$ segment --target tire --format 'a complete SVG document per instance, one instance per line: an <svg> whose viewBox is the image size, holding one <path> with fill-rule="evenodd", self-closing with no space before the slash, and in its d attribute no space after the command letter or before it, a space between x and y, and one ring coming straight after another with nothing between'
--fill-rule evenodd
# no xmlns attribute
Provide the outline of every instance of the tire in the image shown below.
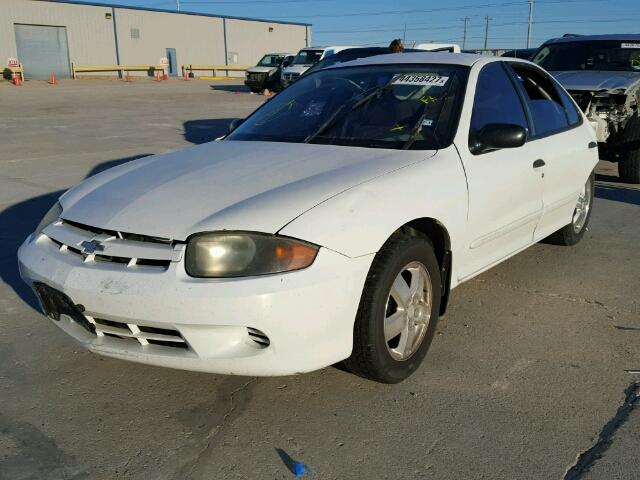
<svg viewBox="0 0 640 480"><path fill-rule="evenodd" d="M561 229L555 232L545 239L546 242L557 245L570 246L577 244L582 238L587 230L592 211L595 187L595 180L594 173L592 173L586 183L575 210L570 223Z"/></svg>
<svg viewBox="0 0 640 480"><path fill-rule="evenodd" d="M619 177L623 182L633 184L640 184L640 149L636 148L631 150L626 151L620 155L618 166ZM622 140L623 144L629 144L637 146L640 139L640 116L637 114L630 119L623 132L623 136Z"/></svg>
<svg viewBox="0 0 640 480"><path fill-rule="evenodd" d="M640 184L640 150L634 150L625 153L619 161L618 166L619 176L622 182L632 184Z"/></svg>
<svg viewBox="0 0 640 480"><path fill-rule="evenodd" d="M250 88L250 89L252 93L258 94L262 92L262 89L253 87Z"/></svg>
<svg viewBox="0 0 640 480"><path fill-rule="evenodd" d="M347 369L356 375L382 383L397 383L407 378L418 368L425 356L436 331L441 299L441 281L439 265L430 240L423 236L411 236L407 234L395 234L375 256L366 280L354 326L353 350L351 356L344 362ZM397 337L385 338L397 330L401 330ZM394 281L400 287L393 290ZM409 295L413 288L414 295ZM397 320L391 323L390 318Z"/></svg>

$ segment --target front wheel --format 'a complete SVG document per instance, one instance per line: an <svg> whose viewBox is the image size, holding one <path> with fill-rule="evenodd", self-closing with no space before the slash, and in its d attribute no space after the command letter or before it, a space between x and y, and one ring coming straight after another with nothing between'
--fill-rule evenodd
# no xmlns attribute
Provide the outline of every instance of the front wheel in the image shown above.
<svg viewBox="0 0 640 480"><path fill-rule="evenodd" d="M439 313L441 294L440 270L430 241L425 237L398 235L391 238L376 255L366 281L355 323L352 355L345 362L347 368L357 375L383 383L397 383L411 375L418 367L425 356L435 333Z"/></svg>
<svg viewBox="0 0 640 480"><path fill-rule="evenodd" d="M592 173L580 192L576 206L574 210L571 223L549 236L546 240L550 243L558 245L571 246L577 244L582 238L587 229L591 214L594 196L595 184L594 174Z"/></svg>

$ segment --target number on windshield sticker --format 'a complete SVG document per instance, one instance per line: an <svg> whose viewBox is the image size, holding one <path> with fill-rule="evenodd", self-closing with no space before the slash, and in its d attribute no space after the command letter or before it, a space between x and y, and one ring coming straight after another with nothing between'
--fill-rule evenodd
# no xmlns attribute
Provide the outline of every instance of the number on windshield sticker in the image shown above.
<svg viewBox="0 0 640 480"><path fill-rule="evenodd" d="M391 81L392 85L401 85L424 86L434 86L443 87L447 82L450 77L424 73L409 73L407 74L399 74Z"/></svg>

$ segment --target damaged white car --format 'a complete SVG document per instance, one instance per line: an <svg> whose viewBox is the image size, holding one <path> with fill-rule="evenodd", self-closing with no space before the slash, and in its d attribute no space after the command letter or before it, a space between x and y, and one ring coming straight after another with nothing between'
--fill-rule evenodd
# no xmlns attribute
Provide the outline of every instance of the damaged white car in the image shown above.
<svg viewBox="0 0 640 480"><path fill-rule="evenodd" d="M601 158L618 163L619 175L624 182L636 184L640 182L640 34L630 35L567 36L546 42L534 56L533 61L552 73L574 98L585 113L596 132Z"/></svg>
<svg viewBox="0 0 640 480"><path fill-rule="evenodd" d="M312 73L264 104L221 141L133 161L93 176L65 193L18 250L22 278L32 286L47 317L93 352L127 360L182 369L245 375L285 375L315 370L344 360L351 372L389 384L403 380L419 367L434 336L438 317L444 313L451 289L546 237L564 246L578 243L587 228L593 200L593 169L598 159L594 132L568 94L547 73L530 62L462 54L412 53L369 57Z"/></svg>

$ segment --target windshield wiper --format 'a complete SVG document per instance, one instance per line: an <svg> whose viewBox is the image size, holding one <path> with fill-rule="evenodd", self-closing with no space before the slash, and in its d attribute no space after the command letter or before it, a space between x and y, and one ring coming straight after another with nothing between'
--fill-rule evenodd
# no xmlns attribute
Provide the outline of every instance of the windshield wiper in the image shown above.
<svg viewBox="0 0 640 480"><path fill-rule="evenodd" d="M364 96L352 104L351 108L342 115L338 115L345 110L348 104L344 104L334 111L332 115L314 132L306 137L303 141L303 143L309 143L340 121L347 117L351 113L362 106L366 104L379 93L390 87L393 80L393 78L383 85L375 87L363 93Z"/></svg>

